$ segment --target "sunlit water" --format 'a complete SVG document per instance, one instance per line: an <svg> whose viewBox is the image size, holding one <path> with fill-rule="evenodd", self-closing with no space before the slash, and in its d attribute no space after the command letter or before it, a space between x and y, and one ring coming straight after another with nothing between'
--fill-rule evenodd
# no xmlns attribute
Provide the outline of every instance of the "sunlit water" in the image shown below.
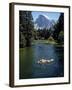
<svg viewBox="0 0 72 90"><path fill-rule="evenodd" d="M21 49L20 50L20 58L19 62L20 60L19 68L20 66L19 70L20 74L19 73L20 79L35 78L43 78L58 77L63 77L64 75L64 51L62 46L55 45L45 44L37 44L30 47L28 47ZM53 59L55 60L51 63L39 64L37 62L42 59L48 59L46 60Z"/></svg>

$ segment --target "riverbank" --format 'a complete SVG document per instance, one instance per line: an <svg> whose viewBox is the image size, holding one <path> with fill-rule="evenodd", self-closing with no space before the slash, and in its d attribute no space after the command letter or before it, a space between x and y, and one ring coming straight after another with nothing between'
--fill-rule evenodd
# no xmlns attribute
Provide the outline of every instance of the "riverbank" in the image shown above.
<svg viewBox="0 0 72 90"><path fill-rule="evenodd" d="M64 45L56 42L56 41L44 40L34 40L32 43L32 45L37 44L42 44L42 43L55 45L57 46L61 46L64 47Z"/></svg>
<svg viewBox="0 0 72 90"><path fill-rule="evenodd" d="M58 44L54 41L44 40L35 40L31 43L34 44L42 43L49 44Z"/></svg>

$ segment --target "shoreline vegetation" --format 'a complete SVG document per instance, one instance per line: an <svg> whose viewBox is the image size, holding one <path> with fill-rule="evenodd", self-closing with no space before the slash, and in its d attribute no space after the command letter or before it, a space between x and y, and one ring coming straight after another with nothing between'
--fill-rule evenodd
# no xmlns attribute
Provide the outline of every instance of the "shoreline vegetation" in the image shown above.
<svg viewBox="0 0 72 90"><path fill-rule="evenodd" d="M47 39L42 39L44 40L40 39L38 40L33 40L32 45L39 44L45 44L50 45L48 44L52 45L55 45L57 47L64 47L64 43L61 43L60 41L60 43L55 40L54 40L52 36L51 36Z"/></svg>
<svg viewBox="0 0 72 90"><path fill-rule="evenodd" d="M56 42L56 41L44 40L34 40L32 43L32 45L37 44L50 44L60 46L64 47L64 45Z"/></svg>
<svg viewBox="0 0 72 90"><path fill-rule="evenodd" d="M55 45L57 47L64 47L64 44L57 43L54 39L54 41L46 40L33 40L31 47L32 46L38 44L44 44L51 45ZM24 48L20 48L20 50L24 49L25 48L27 47L24 47ZM30 47L29 46L29 48L30 48Z"/></svg>

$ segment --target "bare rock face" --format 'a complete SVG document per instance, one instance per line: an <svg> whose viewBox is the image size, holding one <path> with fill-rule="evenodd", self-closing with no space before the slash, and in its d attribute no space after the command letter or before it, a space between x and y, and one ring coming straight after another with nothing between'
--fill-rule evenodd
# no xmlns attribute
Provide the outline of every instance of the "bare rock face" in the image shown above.
<svg viewBox="0 0 72 90"><path fill-rule="evenodd" d="M43 15L39 15L35 22L35 28L38 29L44 29L44 28L48 29L52 27L53 25L54 24L55 24L54 20L51 20L46 17Z"/></svg>

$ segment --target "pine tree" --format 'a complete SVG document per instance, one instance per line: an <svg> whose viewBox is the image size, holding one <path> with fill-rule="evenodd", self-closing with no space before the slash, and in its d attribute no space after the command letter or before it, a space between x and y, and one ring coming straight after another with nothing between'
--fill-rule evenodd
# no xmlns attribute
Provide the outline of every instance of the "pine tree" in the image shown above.
<svg viewBox="0 0 72 90"><path fill-rule="evenodd" d="M30 46L31 46L31 40L33 35L33 31L34 27L33 20L32 16L31 11L20 11L20 18L19 16L20 20L19 18L20 22L19 21L20 25L20 33L21 31L24 37L24 41L26 42L22 42L25 44L23 45ZM20 41L21 43L21 38Z"/></svg>
<svg viewBox="0 0 72 90"><path fill-rule="evenodd" d="M54 26L53 38L58 41L57 42L61 41L59 39L61 38L58 36L61 36L60 33L61 32L63 31L64 33L64 13L61 13L59 18L57 22ZM63 35L62 36L63 38Z"/></svg>

